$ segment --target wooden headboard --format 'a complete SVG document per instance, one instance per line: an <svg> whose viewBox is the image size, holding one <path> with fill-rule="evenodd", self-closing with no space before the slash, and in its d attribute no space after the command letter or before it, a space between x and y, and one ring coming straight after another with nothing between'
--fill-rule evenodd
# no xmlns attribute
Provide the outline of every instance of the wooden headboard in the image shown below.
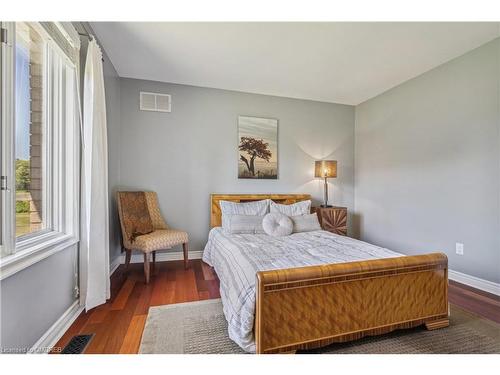
<svg viewBox="0 0 500 375"><path fill-rule="evenodd" d="M266 199L270 199L279 204L292 204L297 202L311 199L310 194L211 194L211 217L210 224L211 228L221 226L222 224L222 216L219 202L222 200L234 202L248 202Z"/></svg>

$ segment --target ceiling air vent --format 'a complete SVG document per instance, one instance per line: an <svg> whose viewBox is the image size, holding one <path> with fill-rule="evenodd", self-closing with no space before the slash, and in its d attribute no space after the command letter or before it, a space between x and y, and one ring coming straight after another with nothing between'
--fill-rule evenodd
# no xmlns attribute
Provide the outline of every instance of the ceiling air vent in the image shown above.
<svg viewBox="0 0 500 375"><path fill-rule="evenodd" d="M140 110L146 111L167 112L171 112L171 95L147 92L140 92Z"/></svg>

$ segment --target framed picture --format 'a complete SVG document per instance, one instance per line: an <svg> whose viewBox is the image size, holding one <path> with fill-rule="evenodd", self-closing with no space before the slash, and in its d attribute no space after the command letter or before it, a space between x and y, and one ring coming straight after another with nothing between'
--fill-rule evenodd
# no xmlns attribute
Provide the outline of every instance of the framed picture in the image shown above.
<svg viewBox="0 0 500 375"><path fill-rule="evenodd" d="M278 119L273 119L243 116L238 116L238 179L278 179L278 151L277 147L278 129Z"/></svg>

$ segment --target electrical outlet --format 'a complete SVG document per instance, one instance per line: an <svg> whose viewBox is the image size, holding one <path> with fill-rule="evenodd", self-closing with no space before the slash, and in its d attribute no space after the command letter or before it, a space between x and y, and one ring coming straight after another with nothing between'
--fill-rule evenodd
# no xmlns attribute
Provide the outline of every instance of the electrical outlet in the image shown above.
<svg viewBox="0 0 500 375"><path fill-rule="evenodd" d="M464 255L464 244L460 243L456 243L456 254L460 255Z"/></svg>

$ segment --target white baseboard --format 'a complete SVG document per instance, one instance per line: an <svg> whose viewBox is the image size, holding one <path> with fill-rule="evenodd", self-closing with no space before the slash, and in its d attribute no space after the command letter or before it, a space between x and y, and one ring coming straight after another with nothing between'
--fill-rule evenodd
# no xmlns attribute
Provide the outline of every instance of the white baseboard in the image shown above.
<svg viewBox="0 0 500 375"><path fill-rule="evenodd" d="M178 251L174 252L169 252L157 253L156 257L156 261L172 261L183 260L183 253ZM110 275L114 273L120 264L125 264L125 254L122 254L113 260L110 266ZM137 254L132 254L131 263L143 263L144 260L142 252ZM202 257L203 251L189 251L189 259L201 259Z"/></svg>
<svg viewBox="0 0 500 375"><path fill-rule="evenodd" d="M449 279L472 287L478 289L497 295L500 295L500 284L496 283L473 276L462 273L457 271L449 270L448 273Z"/></svg>
<svg viewBox="0 0 500 375"><path fill-rule="evenodd" d="M45 333L33 346L29 351L29 353L36 354L45 354L49 352L69 328L77 318L84 309L84 306L80 306L79 300L76 300L63 314Z"/></svg>
<svg viewBox="0 0 500 375"><path fill-rule="evenodd" d="M500 284L496 283L473 276L456 271L450 269L448 273L449 279L496 295L500 295ZM183 256L182 252L166 252L162 253L158 253L156 257L157 261L169 261L182 260ZM111 265L110 275L117 269L119 265L125 263L125 254L122 254L114 259ZM201 259L202 257L203 251L189 251L189 259ZM132 254L131 263L143 263L143 254Z"/></svg>
<svg viewBox="0 0 500 375"><path fill-rule="evenodd" d="M156 254L156 261L172 261L183 260L183 253L179 251L180 252L165 252ZM142 252L137 254L132 254L131 263L144 263L144 258ZM189 259L201 259L202 257L203 251L189 251ZM120 264L125 264L125 253L120 256Z"/></svg>
<svg viewBox="0 0 500 375"><path fill-rule="evenodd" d="M110 265L110 276L115 272L121 263L121 255L116 257L115 257L112 261Z"/></svg>
<svg viewBox="0 0 500 375"><path fill-rule="evenodd" d="M29 353L48 353L76 319L84 309L84 306L80 306L79 302L77 299L63 314L44 334L32 347L29 351ZM165 253L157 253L156 260L159 261L166 261L183 260L183 252L167 252ZM120 264L125 264L125 255L123 254L113 260L110 265L110 275L114 273ZM189 259L201 259L203 252L201 251L189 251ZM133 254L131 260L132 263L143 263L143 254Z"/></svg>

